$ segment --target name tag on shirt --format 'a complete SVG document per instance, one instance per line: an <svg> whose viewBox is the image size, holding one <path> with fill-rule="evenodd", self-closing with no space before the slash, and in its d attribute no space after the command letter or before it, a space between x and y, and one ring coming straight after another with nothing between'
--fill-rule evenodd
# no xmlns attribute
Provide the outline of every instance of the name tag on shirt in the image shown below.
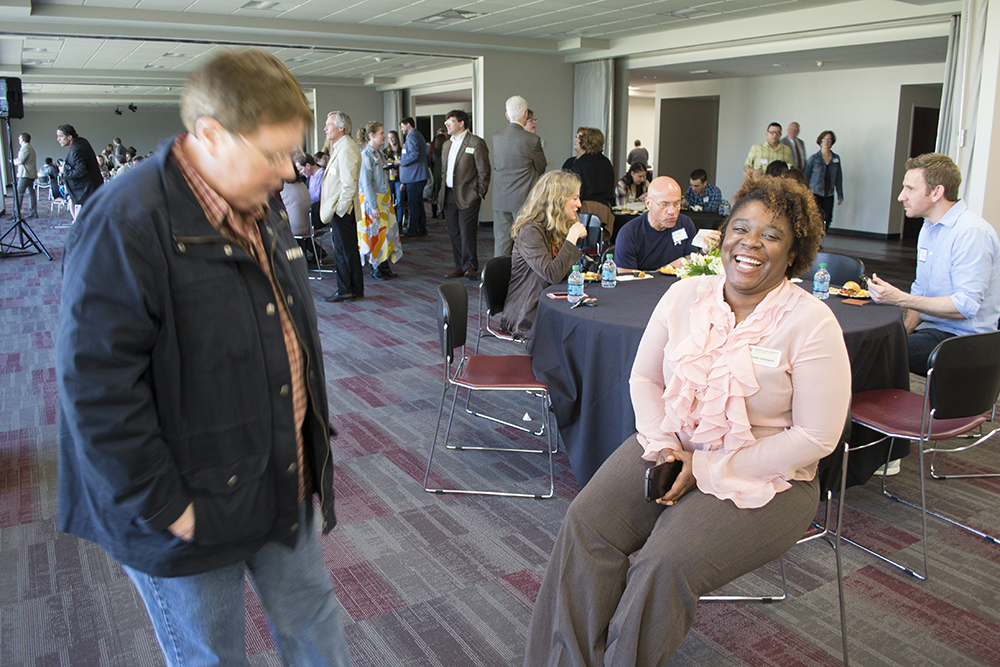
<svg viewBox="0 0 1000 667"><path fill-rule="evenodd" d="M767 158L759 158L759 162L763 167L763 165L767 165L769 161Z"/></svg>
<svg viewBox="0 0 1000 667"><path fill-rule="evenodd" d="M401 154L405 154L407 151L407 150L404 146L401 151Z"/></svg>
<svg viewBox="0 0 1000 667"><path fill-rule="evenodd" d="M833 158L832 162L837 163L839 163L839 158Z"/></svg>
<svg viewBox="0 0 1000 667"><path fill-rule="evenodd" d="M672 239L674 244L676 245L689 238L686 229L680 228L682 229L675 230L672 234Z"/></svg>
<svg viewBox="0 0 1000 667"><path fill-rule="evenodd" d="M759 365L772 368L777 368L781 354L779 350L770 349L756 346L749 346L749 349L752 361L755 365Z"/></svg>
<svg viewBox="0 0 1000 667"><path fill-rule="evenodd" d="M465 153L470 154L474 154L474 152L475 152L473 147L466 147L465 149Z"/></svg>
<svg viewBox="0 0 1000 667"><path fill-rule="evenodd" d="M706 196L703 197L703 202L707 203L710 201L710 197L706 195Z"/></svg>
<svg viewBox="0 0 1000 667"><path fill-rule="evenodd" d="M919 248L918 253L918 261L923 262L927 260L928 251L926 247L924 248Z"/></svg>

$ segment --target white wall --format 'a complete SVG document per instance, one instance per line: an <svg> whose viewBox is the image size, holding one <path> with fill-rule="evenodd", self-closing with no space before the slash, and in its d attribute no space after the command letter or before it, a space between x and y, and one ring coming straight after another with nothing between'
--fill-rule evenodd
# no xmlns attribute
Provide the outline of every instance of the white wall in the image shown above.
<svg viewBox="0 0 1000 667"><path fill-rule="evenodd" d="M918 65L778 75L763 77L659 85L656 89L657 96L655 118L659 117L659 98L720 95L718 167L718 184L726 198L731 197L743 180L742 166L751 145L764 141L767 124L775 120L786 127L792 121L800 122L802 138L810 152L818 150L814 140L822 130L831 129L837 134L836 152L843 160L845 200L843 206L835 206L833 228L883 234L889 229L890 204L896 193L892 179L896 131L901 85L942 83L944 74L944 65Z"/></svg>
<svg viewBox="0 0 1000 667"><path fill-rule="evenodd" d="M328 112L338 110L346 113L352 121L352 137L356 134L357 130L370 120L384 122L383 101L383 94L373 87L365 86L317 86L315 90L316 108L316 126L313 137L317 151L321 148L325 140L323 129Z"/></svg>
<svg viewBox="0 0 1000 667"><path fill-rule="evenodd" d="M538 120L537 134L542 138L548 169L558 169L573 152L572 145L574 136L573 115L574 65L565 63L561 56L499 52L487 51L483 57L483 80L485 128L475 133L485 139L492 153L492 135L510 123L505 116L505 100L516 93L524 97ZM482 206L481 220L493 220L491 192Z"/></svg>
<svg viewBox="0 0 1000 667"><path fill-rule="evenodd" d="M627 155L634 147L634 139L639 139L644 147L650 152L649 166L655 164L655 152L656 124L655 115L657 111L656 100L652 97L641 97L630 94L627 127L627 136L624 154Z"/></svg>
<svg viewBox="0 0 1000 667"><path fill-rule="evenodd" d="M184 131L177 108L143 108L140 103L138 112L132 113L123 107L123 116L116 116L113 112L115 105L110 105L106 108L71 107L64 110L50 107L27 107L24 120L11 120L11 130L16 145L16 136L22 132L30 133L38 159L38 165L42 165L45 157L52 157L54 162L66 156L68 149L59 145L55 138L57 126L64 124L72 124L80 136L86 138L98 154L116 137L121 137L123 145L135 147L139 155L155 150L161 140Z"/></svg>

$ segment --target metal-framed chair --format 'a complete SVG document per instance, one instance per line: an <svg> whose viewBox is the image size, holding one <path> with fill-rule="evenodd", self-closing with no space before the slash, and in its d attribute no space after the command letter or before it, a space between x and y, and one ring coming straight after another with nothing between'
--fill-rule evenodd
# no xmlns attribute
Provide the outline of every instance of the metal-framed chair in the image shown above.
<svg viewBox="0 0 1000 667"><path fill-rule="evenodd" d="M322 246L320 240L331 231L329 227L320 229L312 228L311 234L293 236L297 241L306 241L311 243L314 259L316 263L316 269L309 268L309 280L322 280L324 273L335 274L335 268L324 268L321 253ZM313 271L320 275L312 275Z"/></svg>
<svg viewBox="0 0 1000 667"><path fill-rule="evenodd" d="M541 397L543 421L548 422L550 399L546 385L536 380L531 365L531 358L525 355L505 356L468 355L466 347L468 320L468 295L464 284L450 280L438 286L437 316L444 367L444 383L438 417L425 471L424 490L433 493L458 493L514 497L551 498L554 492L554 476L552 455L557 451L553 443L551 426L544 429L547 437L545 449L455 445L448 444L458 396L461 389L469 391L531 392ZM549 487L547 493L525 493L467 488L453 489L430 487L429 482L435 449L437 445L447 394L452 388L454 392L444 438L445 447L453 450L492 451L548 455ZM462 348L462 355L456 366L455 350Z"/></svg>
<svg viewBox="0 0 1000 667"><path fill-rule="evenodd" d="M927 533L927 514L936 517L976 535L993 544L1000 545L1000 540L972 527L927 509L925 483L924 454L931 454L931 476L935 479L952 479L964 477L997 477L1000 473L969 475L941 475L933 468L937 453L956 453L966 451L987 441L1000 430L995 428L970 444L957 447L941 447L933 444L963 435L981 427L986 421L996 421L996 403L1000 390L1000 331L954 337L944 340L933 350L929 358L924 395L896 389L879 389L854 394L852 401L852 421L882 433L883 437L863 447L898 438L916 441L919 457L920 503L901 499L887 490L887 475L882 475L882 492L890 499L921 511L921 530L923 554L923 569L921 573L852 540L843 540L918 579L923 580L928 577ZM887 463L891 460L893 442L889 443Z"/></svg>
<svg viewBox="0 0 1000 667"><path fill-rule="evenodd" d="M863 285L862 281L864 277L865 269L863 260L848 255L826 252L819 252L809 270L799 276L803 281L811 282L815 273L819 270L820 263L826 263L832 285L842 285L849 281L853 281Z"/></svg>
<svg viewBox="0 0 1000 667"><path fill-rule="evenodd" d="M837 575L841 632L842 636L842 656L845 667L849 665L845 599L840 545L845 493L846 489L851 421L849 414L845 427L836 449L820 461L818 472L820 483L820 500L825 503L825 515L823 525L813 521L814 532L807 533L795 543L800 544L822 538L833 548ZM767 604L784 600L788 597L783 557L779 556L778 563L781 580L781 593L768 596L730 595L709 595L701 596L700 600L710 602L756 602ZM836 494L837 498L836 523L833 522L833 501Z"/></svg>
<svg viewBox="0 0 1000 667"><path fill-rule="evenodd" d="M480 341L483 337L490 336L507 341L519 341L516 337L492 326L491 318L496 318L502 313L508 294L512 264L512 258L508 255L502 255L488 260L484 266L481 274L478 321L478 333L476 343L475 353L478 354ZM484 301L486 306L484 311Z"/></svg>

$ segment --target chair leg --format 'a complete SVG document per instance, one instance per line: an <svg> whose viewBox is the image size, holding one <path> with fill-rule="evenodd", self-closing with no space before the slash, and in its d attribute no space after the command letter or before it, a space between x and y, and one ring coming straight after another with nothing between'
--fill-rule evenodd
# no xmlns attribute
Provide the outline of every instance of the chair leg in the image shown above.
<svg viewBox="0 0 1000 667"><path fill-rule="evenodd" d="M548 428L543 428L547 436L547 445L545 449L533 449L471 446L451 446L447 444L449 437L458 397L459 389L455 388L444 439L444 443L446 448L458 451L464 450L483 451L497 451L509 453L526 453L547 454L548 458L549 486L547 493L542 494L534 493L520 493L488 490L432 488L428 485L433 455L437 440L446 397L448 389L447 384L442 394L438 418L425 472L424 490L431 493L442 494L450 493L455 494L483 495L509 497L519 497L541 499L551 498L554 494L554 466L552 456L558 450L553 448L551 423ZM548 404L549 398L547 392L543 396L543 413L547 422L551 418Z"/></svg>
<svg viewBox="0 0 1000 667"><path fill-rule="evenodd" d="M472 409L470 406L471 402L472 391L469 391L467 398L465 409L468 414L510 427L540 437L545 434L547 420L543 417L540 421L540 425L537 430L533 430L525 426L507 421L486 413L482 413ZM524 450L527 451L535 451L533 450Z"/></svg>
<svg viewBox="0 0 1000 667"><path fill-rule="evenodd" d="M700 601L713 602L759 602L765 604L781 601L787 599L787 583L784 570L783 557L779 555L778 560L779 569L781 580L781 594L773 596L752 596L730 595L704 595L699 598Z"/></svg>

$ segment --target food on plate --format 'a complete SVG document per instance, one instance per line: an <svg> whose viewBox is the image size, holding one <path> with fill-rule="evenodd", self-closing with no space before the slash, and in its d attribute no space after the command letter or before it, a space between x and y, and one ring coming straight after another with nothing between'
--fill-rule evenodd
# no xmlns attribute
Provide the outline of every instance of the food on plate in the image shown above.
<svg viewBox="0 0 1000 667"><path fill-rule="evenodd" d="M829 290L832 294L844 297L861 298L870 298L867 290L861 288L859 284L853 281L849 281L841 288L831 286Z"/></svg>
<svg viewBox="0 0 1000 667"><path fill-rule="evenodd" d="M633 270L632 272L631 270L631 275L637 278L644 278L646 277L646 273L645 271L637 270Z"/></svg>
<svg viewBox="0 0 1000 667"><path fill-rule="evenodd" d="M670 275L677 275L677 269L669 264L660 268L659 271L661 274Z"/></svg>
<svg viewBox="0 0 1000 667"><path fill-rule="evenodd" d="M859 284L853 281L847 281L843 286L844 290L852 292L860 292L862 289Z"/></svg>
<svg viewBox="0 0 1000 667"><path fill-rule="evenodd" d="M590 282L597 281L601 280L601 276L598 272L588 271L582 273L584 280Z"/></svg>

